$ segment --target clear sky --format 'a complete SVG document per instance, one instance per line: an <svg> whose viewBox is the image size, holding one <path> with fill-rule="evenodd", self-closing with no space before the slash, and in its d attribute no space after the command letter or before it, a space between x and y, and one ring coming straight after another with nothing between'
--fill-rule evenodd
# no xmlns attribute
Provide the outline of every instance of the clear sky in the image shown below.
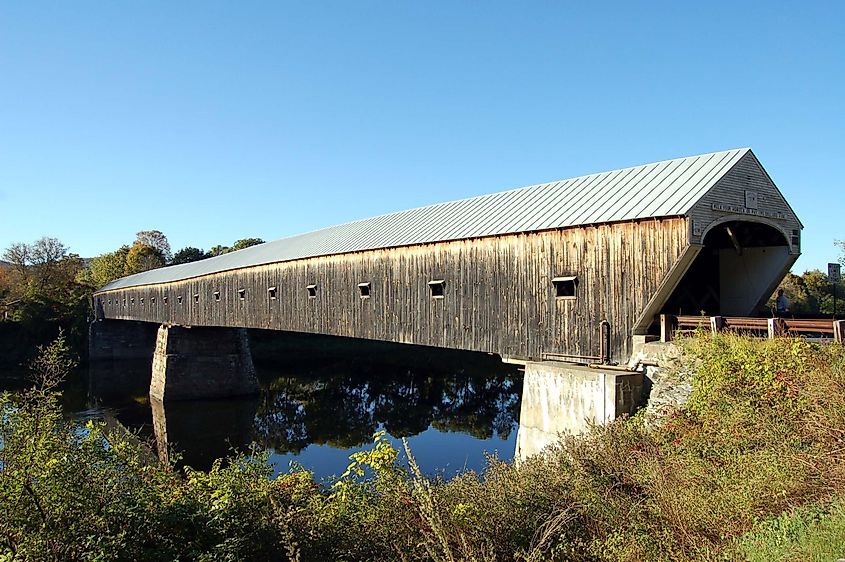
<svg viewBox="0 0 845 562"><path fill-rule="evenodd" d="M711 151L751 146L804 224L803 251L795 269L822 268L839 255L833 240L845 238L845 5L844 1L574 2L402 1L275 2L50 2L0 1L0 249L47 235L57 237L80 255L90 257L132 242L138 230L161 229L174 247L226 245L246 236L274 239L368 216L532 184Z"/></svg>

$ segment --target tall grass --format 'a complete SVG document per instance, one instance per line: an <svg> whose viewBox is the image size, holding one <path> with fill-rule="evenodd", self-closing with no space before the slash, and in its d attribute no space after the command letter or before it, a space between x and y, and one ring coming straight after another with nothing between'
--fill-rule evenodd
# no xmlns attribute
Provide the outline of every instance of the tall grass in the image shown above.
<svg viewBox="0 0 845 562"><path fill-rule="evenodd" d="M310 473L300 471L271 479L261 455L214 466L208 473L145 464L137 446L93 423L83 431L63 421L53 392L42 392L0 399L0 553L8 559L386 560L477 561L508 560L775 560L834 559L845 554L845 354L841 346L822 347L795 340L756 341L729 335L705 336L682 342L687 362L698 366L689 403L658 422L646 424L637 416L595 428L580 437L567 437L547 453L515 466L492 458L483 473L468 472L446 482L423 477L408 450L409 466L381 435L373 450L354 454L346 474L329 490L316 485Z"/></svg>

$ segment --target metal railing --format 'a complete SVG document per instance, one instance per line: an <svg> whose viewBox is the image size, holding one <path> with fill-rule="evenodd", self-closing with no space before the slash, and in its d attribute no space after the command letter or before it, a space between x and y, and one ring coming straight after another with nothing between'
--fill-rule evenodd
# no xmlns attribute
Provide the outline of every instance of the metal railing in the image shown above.
<svg viewBox="0 0 845 562"><path fill-rule="evenodd" d="M660 318L661 342L670 341L675 335L689 333L699 330L708 330L714 333L725 331L731 331L748 334L753 336L770 338L787 336L816 337L829 337L838 343L842 343L845 335L845 320L815 319L761 318L718 316L680 316L661 314Z"/></svg>

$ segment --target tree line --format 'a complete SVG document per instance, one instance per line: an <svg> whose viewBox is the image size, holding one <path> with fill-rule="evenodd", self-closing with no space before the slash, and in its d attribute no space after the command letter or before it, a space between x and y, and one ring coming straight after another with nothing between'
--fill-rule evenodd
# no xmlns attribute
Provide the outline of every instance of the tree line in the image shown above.
<svg viewBox="0 0 845 562"><path fill-rule="evenodd" d="M834 292L836 296L836 314L842 314L845 310L845 284L841 281L835 284L831 280L826 273L816 269L806 271L800 276L789 271L778 288L783 289L789 303L789 312L795 315L828 315L834 313ZM845 240L835 242L841 253L838 261L845 267ZM774 306L774 300L769 304Z"/></svg>
<svg viewBox="0 0 845 562"><path fill-rule="evenodd" d="M88 271L90 278L86 280L97 289L115 279L168 265L176 265L194 262L264 243L261 238L247 238L238 240L230 246L216 245L207 251L191 246L183 248L173 254L165 234L157 230L137 232L135 241L130 245L123 245L115 251L107 253L92 259Z"/></svg>
<svg viewBox="0 0 845 562"><path fill-rule="evenodd" d="M31 243L17 242L10 245L0 256L0 357L0 363L16 364L23 360L34 348L55 338L59 328L63 330L70 345L82 353L85 346L90 307L90 296L93 291L118 278L165 266L196 261L263 243L258 237L238 240L230 246L217 245L206 251L188 246L173 254L166 236L159 230L145 230L137 233L134 242L90 259L81 257L56 238L44 237Z"/></svg>

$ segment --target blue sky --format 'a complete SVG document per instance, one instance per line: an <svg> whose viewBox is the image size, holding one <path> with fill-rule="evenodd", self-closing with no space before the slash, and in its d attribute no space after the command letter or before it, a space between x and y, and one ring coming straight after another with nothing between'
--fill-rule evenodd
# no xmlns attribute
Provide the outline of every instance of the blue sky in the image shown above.
<svg viewBox="0 0 845 562"><path fill-rule="evenodd" d="M162 229L175 250L185 246L208 247L246 237L272 239L396 210L671 158L750 145L804 223L804 254L795 269L822 268L839 255L833 239L845 239L845 189L842 178L845 149L845 1L823 2L397 2L0 2L0 247L54 235L82 256L94 256L131 242L139 229Z"/></svg>

